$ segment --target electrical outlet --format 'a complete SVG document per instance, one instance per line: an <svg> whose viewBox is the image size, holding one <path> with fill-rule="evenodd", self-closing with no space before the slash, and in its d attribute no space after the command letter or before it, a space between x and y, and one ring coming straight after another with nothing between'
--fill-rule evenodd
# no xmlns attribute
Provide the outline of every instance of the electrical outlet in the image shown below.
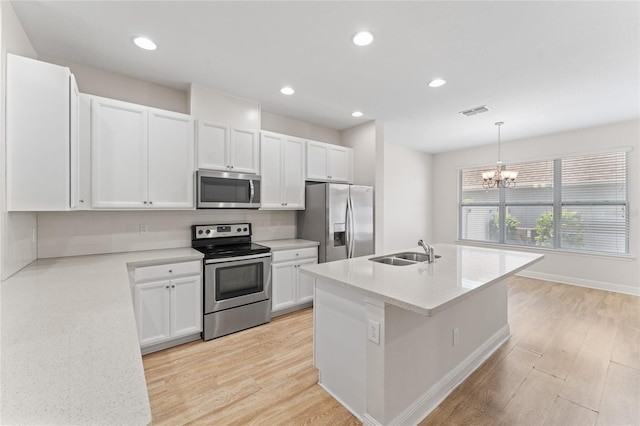
<svg viewBox="0 0 640 426"><path fill-rule="evenodd" d="M459 343L459 330L458 328L454 328L452 332L453 342L452 341L454 347L455 346Z"/></svg>
<svg viewBox="0 0 640 426"><path fill-rule="evenodd" d="M368 339L374 343L379 345L380 343L380 324L377 322L369 318L368 323Z"/></svg>
<svg viewBox="0 0 640 426"><path fill-rule="evenodd" d="M144 235L148 234L149 230L149 225L147 224L140 224L139 227L139 231L140 235Z"/></svg>

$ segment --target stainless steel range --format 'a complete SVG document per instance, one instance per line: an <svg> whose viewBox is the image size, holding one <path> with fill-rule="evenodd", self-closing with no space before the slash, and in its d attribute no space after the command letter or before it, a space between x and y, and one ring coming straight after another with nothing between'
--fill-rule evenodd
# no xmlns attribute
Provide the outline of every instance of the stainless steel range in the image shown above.
<svg viewBox="0 0 640 426"><path fill-rule="evenodd" d="M221 336L269 322L271 318L271 253L269 248L251 242L251 224L247 223L237 224L192 225L192 247L204 254L204 268L203 291L204 305L203 340L210 340Z"/></svg>

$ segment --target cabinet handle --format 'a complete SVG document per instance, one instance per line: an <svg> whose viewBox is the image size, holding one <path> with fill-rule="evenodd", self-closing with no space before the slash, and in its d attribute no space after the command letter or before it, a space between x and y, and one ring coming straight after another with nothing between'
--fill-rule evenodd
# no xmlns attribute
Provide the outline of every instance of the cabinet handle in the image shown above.
<svg viewBox="0 0 640 426"><path fill-rule="evenodd" d="M172 273L173 271L171 269L167 272Z"/></svg>
<svg viewBox="0 0 640 426"><path fill-rule="evenodd" d="M173 288L175 288L175 285L170 286Z"/></svg>
<svg viewBox="0 0 640 426"><path fill-rule="evenodd" d="M151 201L149 201L149 204L151 205L154 203Z"/></svg>
<svg viewBox="0 0 640 426"><path fill-rule="evenodd" d="M84 200L80 199L82 200L77 200L80 202L78 203L82 203L80 204L84 203Z"/></svg>
<svg viewBox="0 0 640 426"><path fill-rule="evenodd" d="M171 287L167 285L166 288L169 289Z"/></svg>
<svg viewBox="0 0 640 426"><path fill-rule="evenodd" d="M299 253L296 253L296 256L299 256Z"/></svg>
<svg viewBox="0 0 640 426"><path fill-rule="evenodd" d="M143 204L146 205L147 205L147 201L143 201Z"/></svg>
<svg viewBox="0 0 640 426"><path fill-rule="evenodd" d="M230 166L231 169L235 169L234 168L233 164L232 166Z"/></svg>

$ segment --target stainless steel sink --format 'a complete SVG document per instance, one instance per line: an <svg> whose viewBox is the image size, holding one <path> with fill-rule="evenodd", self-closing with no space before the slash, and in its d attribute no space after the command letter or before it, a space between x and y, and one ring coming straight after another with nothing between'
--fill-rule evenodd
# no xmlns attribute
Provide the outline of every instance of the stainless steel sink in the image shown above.
<svg viewBox="0 0 640 426"><path fill-rule="evenodd" d="M369 259L372 261L376 261L375 262L398 266L405 266L415 264L415 262L410 261L401 259L399 258L387 256L382 257Z"/></svg>
<svg viewBox="0 0 640 426"><path fill-rule="evenodd" d="M410 260L410 261L419 262L427 261L428 257L427 255L423 253L408 252L404 252L402 253L398 253L393 255L393 257L401 259Z"/></svg>
<svg viewBox="0 0 640 426"><path fill-rule="evenodd" d="M397 266L406 266L418 263L427 261L427 255L422 253L412 252L402 252L393 254L371 258L368 260L375 262ZM440 255L435 255L436 260L441 257Z"/></svg>

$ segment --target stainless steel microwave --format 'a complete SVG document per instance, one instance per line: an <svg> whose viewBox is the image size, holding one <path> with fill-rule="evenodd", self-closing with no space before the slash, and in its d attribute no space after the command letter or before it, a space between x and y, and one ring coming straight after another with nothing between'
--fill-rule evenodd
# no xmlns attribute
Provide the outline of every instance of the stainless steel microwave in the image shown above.
<svg viewBox="0 0 640 426"><path fill-rule="evenodd" d="M260 176L249 174L244 174L228 172L205 170L198 170L196 174L197 202L197 208L201 209L214 208L229 208L256 209L261 206L260 198L261 186Z"/></svg>

